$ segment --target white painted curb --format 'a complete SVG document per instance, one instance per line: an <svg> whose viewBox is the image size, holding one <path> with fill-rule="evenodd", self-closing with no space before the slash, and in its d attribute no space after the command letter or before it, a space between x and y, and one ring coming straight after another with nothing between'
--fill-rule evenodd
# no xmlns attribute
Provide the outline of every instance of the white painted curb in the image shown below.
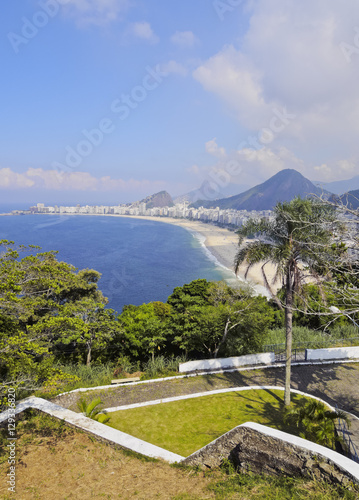
<svg viewBox="0 0 359 500"><path fill-rule="evenodd" d="M16 407L16 415L29 408L37 409L51 416L64 421L80 429L91 433L106 440L119 445L125 448L149 457L163 459L171 463L180 462L184 457L171 452L146 442L96 421L88 418L82 415L40 398L34 397L29 397L19 403ZM10 415L8 410L0 414L0 423L6 422Z"/></svg>
<svg viewBox="0 0 359 500"><path fill-rule="evenodd" d="M161 458L171 463L180 462L185 458L105 425L43 399L35 397L30 397L17 403L15 414L19 414L28 408L34 408L66 422L78 428L96 435L104 439L117 444L123 447L153 458ZM243 425L265 434L300 447L323 456L347 472L359 483L359 464L329 449L306 440L256 423L248 422ZM180 396L131 405L107 409L109 412L144 406L200 397L229 392L262 389L284 391L283 387L273 386L251 386L217 390L183 396ZM324 402L331 410L335 410L328 403L318 398L291 388L291 392L309 397ZM5 422L12 414L8 410L0 414L0 423Z"/></svg>
<svg viewBox="0 0 359 500"><path fill-rule="evenodd" d="M183 375L159 378L127 383L115 384L109 385L75 389L67 392L61 393L55 397L58 397L78 392L84 392L96 390L101 390L111 388L124 387L122 386L130 387L136 385L146 384L178 379L224 373L231 373L235 372L259 370L285 367L285 363L280 363L271 365L251 366L243 368L226 369L211 371L204 371L196 373L191 373ZM336 364L353 363L358 363L358 360L334 360L330 361L322 361L302 362L292 363L291 366L307 366Z"/></svg>
<svg viewBox="0 0 359 500"><path fill-rule="evenodd" d="M284 388L280 386L239 386L241 387L219 389L215 390L179 396L170 397L166 398L120 406L116 407L106 408L107 413L143 407L165 403L208 396L233 392L239 392L253 390L277 390L284 391ZM319 398L295 389L291 389L291 393L293 393L308 397L322 402L332 411L335 411L335 408L330 405L325 401Z"/></svg>

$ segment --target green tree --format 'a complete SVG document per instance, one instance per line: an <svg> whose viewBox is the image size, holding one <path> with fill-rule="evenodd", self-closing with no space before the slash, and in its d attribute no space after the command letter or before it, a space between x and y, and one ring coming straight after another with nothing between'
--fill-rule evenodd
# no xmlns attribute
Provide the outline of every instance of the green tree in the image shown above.
<svg viewBox="0 0 359 500"><path fill-rule="evenodd" d="M116 335L119 327L117 319L114 311L110 309L105 309L103 304L96 302L91 298L85 298L59 307L56 316L47 316L38 321L35 325L29 328L30 333L35 332L41 338L48 343L49 350L54 353L57 358L63 358L68 359L70 354L78 352L79 349L85 352L85 362L88 367L91 363L94 349L97 351L104 350L109 345Z"/></svg>
<svg viewBox="0 0 359 500"><path fill-rule="evenodd" d="M208 305L208 300L210 292L211 283L204 279L198 279L191 282L180 287L176 287L173 291L173 293L168 297L167 302L172 308L178 312L182 312L183 311L190 306L203 306Z"/></svg>
<svg viewBox="0 0 359 500"><path fill-rule="evenodd" d="M119 332L116 341L123 346L124 353L132 358L138 359L142 361L150 355L154 359L155 353L159 353L161 349L165 346L170 330L169 318L171 309L169 305L159 302L152 302L139 306L129 305L124 307L122 313L118 316Z"/></svg>
<svg viewBox="0 0 359 500"><path fill-rule="evenodd" d="M84 313L85 303L92 309L102 310L106 300L98 289L97 284L101 274L89 269L78 271L71 265L57 260L55 252L38 252L39 247L31 246L16 246L14 242L7 240L0 240L0 373L4 383L27 385L43 381L51 373L51 365L54 359L52 342L55 338L49 327L51 321L65 321L66 314L72 307L72 314L68 314L67 322L76 320L74 311ZM85 321L83 317L81 327Z"/></svg>
<svg viewBox="0 0 359 500"><path fill-rule="evenodd" d="M0 245L5 250L0 257L0 311L18 321L20 326L24 330L38 321L41 317L52 314L56 314L59 307L69 303L73 303L84 298L90 298L97 302L106 304L107 300L98 289L97 284L101 275L96 271L87 269L79 271L73 266L57 260L55 251L32 254L39 247L16 247L14 243L6 240L1 240ZM31 253L20 259L21 252Z"/></svg>
<svg viewBox="0 0 359 500"><path fill-rule="evenodd" d="M231 287L224 282L213 282L210 287L208 300L211 305L215 306L218 316L221 317L222 327L222 334L214 351L214 357L216 358L221 350L223 355L231 356L236 355L241 355L258 352L262 345L267 330L273 322L274 318L273 309L269 307L265 297L253 297L253 291L248 285L244 284L238 287Z"/></svg>
<svg viewBox="0 0 359 500"><path fill-rule="evenodd" d="M220 355L231 356L245 354L257 351L260 347L273 317L273 312L264 298L251 297L251 291L246 288L233 288L222 282L204 282L204 280L198 280L176 290L176 301L170 300L172 304L172 319L173 343L186 353L196 356L204 354L208 357L216 357ZM198 293L198 290L202 291L205 284L205 293ZM190 289L189 295L185 292Z"/></svg>
<svg viewBox="0 0 359 500"><path fill-rule="evenodd" d="M265 266L271 262L276 268L275 279L281 280L285 291L285 301L286 359L285 388L285 405L290 405L291 356L292 348L292 327L294 294L299 292L306 276L318 278L318 268L323 270L334 229L337 226L333 209L321 203L306 199L296 198L290 202L279 203L275 206L272 220L250 220L238 231L239 239L239 249L235 259L235 273L243 262L247 262L247 272L255 264L262 263L262 270L266 286L273 293L265 273ZM249 236L256 236L260 238L253 241L245 242L244 238Z"/></svg>

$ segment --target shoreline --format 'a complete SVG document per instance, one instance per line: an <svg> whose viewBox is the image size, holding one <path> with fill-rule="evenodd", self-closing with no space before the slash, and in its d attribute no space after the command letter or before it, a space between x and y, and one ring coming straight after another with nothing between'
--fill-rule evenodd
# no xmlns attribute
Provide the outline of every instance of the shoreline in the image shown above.
<svg viewBox="0 0 359 500"><path fill-rule="evenodd" d="M265 286L260 265L256 265L251 268L245 279L246 265L242 263L236 276L234 269L234 262L238 249L238 237L234 231L211 224L206 223L199 221L192 221L184 219L180 219L144 216L127 216L112 214L107 214L122 217L131 217L139 219L153 220L179 226L193 233L196 233L204 237L203 245L215 258L219 263L233 274L233 278L250 285L256 292L269 298L272 297ZM266 273L270 282L274 275L274 269L270 268Z"/></svg>
<svg viewBox="0 0 359 500"><path fill-rule="evenodd" d="M34 215L93 216L114 217L152 221L165 223L181 227L192 233L193 236L198 238L200 244L204 247L204 251L208 251L215 259L219 265L223 267L233 274L233 279L247 283L254 288L256 293L270 297L270 295L264 284L260 265L253 266L245 279L246 265L242 264L239 268L237 276L234 271L234 261L238 248L238 237L234 231L211 224L200 221L193 221L186 219L178 219L166 217L131 215L113 214L32 214ZM269 282L274 274L274 270L269 267L269 271L267 273Z"/></svg>

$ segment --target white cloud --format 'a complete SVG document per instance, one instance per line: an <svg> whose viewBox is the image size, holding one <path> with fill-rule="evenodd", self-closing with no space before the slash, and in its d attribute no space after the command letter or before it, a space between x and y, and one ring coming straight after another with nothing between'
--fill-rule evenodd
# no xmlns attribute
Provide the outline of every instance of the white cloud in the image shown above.
<svg viewBox="0 0 359 500"><path fill-rule="evenodd" d="M239 185L245 185L250 187L260 184L283 169L295 169L308 179L312 181L329 182L333 180L350 178L358 174L357 164L351 159L332 161L320 165L306 162L292 151L284 146L273 147L263 146L259 148L245 146L228 152L224 147L219 147L215 138L205 143L205 150L218 160L213 164L202 166L194 165L186 171L197 178L196 183L201 184L206 180L218 185L219 192L230 184Z"/></svg>
<svg viewBox="0 0 359 500"><path fill-rule="evenodd" d="M357 175L358 175L358 168L357 163L349 159L343 159L345 160L334 161L313 166L313 171L311 179L323 181L329 181L327 182L343 179L349 179Z"/></svg>
<svg viewBox="0 0 359 500"><path fill-rule="evenodd" d="M183 65L173 60L168 61L168 62L160 64L161 70L162 71L169 74L174 74L182 76L187 76L188 72L187 68Z"/></svg>
<svg viewBox="0 0 359 500"><path fill-rule="evenodd" d="M359 78L359 54L354 52L349 63L340 47L344 43L359 46L359 36L355 31L356 21L359 17L359 4L353 0L343 0L342 4L334 0L300 0L253 0L250 4L248 31L241 40L240 49L233 45L227 46L197 67L192 76L208 91L219 97L226 105L227 111L235 114L242 126L250 132L258 132L269 124L273 114L273 109L284 109L297 117L275 137L271 148L285 146L288 150L303 151L312 172L320 150L323 163L330 165L331 176L335 176L334 165L343 173L347 168L352 172L359 160L359 95L357 90ZM350 161L340 166L339 161Z"/></svg>
<svg viewBox="0 0 359 500"><path fill-rule="evenodd" d="M142 22L137 22L130 25L126 34L142 40L143 40L152 44L158 43L159 39L157 35L153 31L150 24L144 21Z"/></svg>
<svg viewBox="0 0 359 500"><path fill-rule="evenodd" d="M106 176L99 178L93 176L87 172L70 172L29 168L25 173L17 173L9 168L0 168L0 189L7 189L11 190L24 189L34 189L66 191L111 191L134 192L138 191L153 192L164 189L165 185L165 181L152 181L145 179L140 180L132 179L127 180L110 178L110 176Z"/></svg>
<svg viewBox="0 0 359 500"><path fill-rule="evenodd" d="M195 45L198 41L198 40L193 33L194 32L189 31L185 31L181 32L180 31L176 31L170 38L171 42L181 48L189 48Z"/></svg>
<svg viewBox="0 0 359 500"><path fill-rule="evenodd" d="M260 72L255 69L247 57L235 50L233 46L226 46L221 52L212 57L204 64L198 67L193 73L194 78L200 82L206 90L214 93L224 100L240 119L250 128L256 128L260 126L270 114L270 109L275 103L266 103L264 98Z"/></svg>
<svg viewBox="0 0 359 500"><path fill-rule="evenodd" d="M21 174L14 172L9 168L2 168L0 171L0 189L7 188L11 189L15 186L19 188L28 188L33 186L34 184L33 180L26 176L26 174Z"/></svg>
<svg viewBox="0 0 359 500"><path fill-rule="evenodd" d="M62 2L64 6L64 10L67 15L74 18L79 25L87 25L91 24L96 25L104 25L114 21L122 14L127 11L130 6L130 0L67 0Z"/></svg>
<svg viewBox="0 0 359 500"><path fill-rule="evenodd" d="M219 147L217 143L216 138L215 138L211 140L207 142L206 141L205 147L206 151L210 154L216 157L221 158L225 157L226 153L225 148L221 147Z"/></svg>

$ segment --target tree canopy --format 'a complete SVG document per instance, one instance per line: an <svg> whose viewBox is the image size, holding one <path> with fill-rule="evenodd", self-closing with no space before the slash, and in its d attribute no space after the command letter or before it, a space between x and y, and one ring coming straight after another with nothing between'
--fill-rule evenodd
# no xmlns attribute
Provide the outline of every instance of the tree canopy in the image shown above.
<svg viewBox="0 0 359 500"><path fill-rule="evenodd" d="M291 352L292 348L292 328L294 296L302 289L304 283L310 279L320 283L319 272L328 269L328 260L331 255L330 250L334 235L340 228L333 208L318 201L307 199L296 198L290 202L279 203L275 206L272 219L252 220L248 221L238 232L239 238L239 248L235 261L235 267L236 273L243 262L247 262L247 272L255 264L261 263L263 276L267 287L274 295L265 273L265 266L269 263L273 264L276 269L274 280L280 280L285 291L285 298L286 364L285 405L290 405ZM247 236L257 236L256 240L244 242Z"/></svg>

